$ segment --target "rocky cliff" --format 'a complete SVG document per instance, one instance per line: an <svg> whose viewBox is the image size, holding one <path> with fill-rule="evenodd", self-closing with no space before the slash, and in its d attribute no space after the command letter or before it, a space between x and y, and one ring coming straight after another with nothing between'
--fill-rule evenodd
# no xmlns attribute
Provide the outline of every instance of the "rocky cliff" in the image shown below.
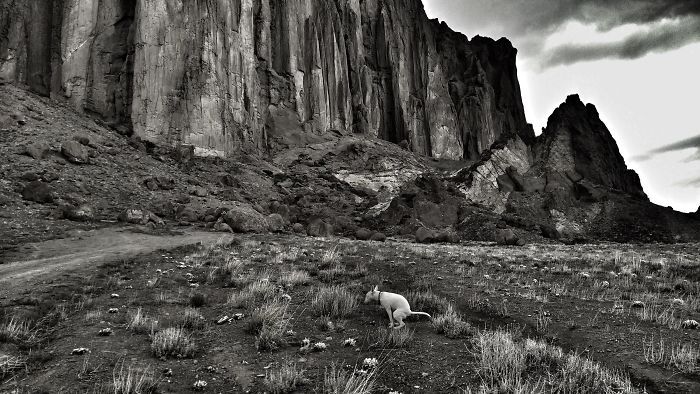
<svg viewBox="0 0 700 394"><path fill-rule="evenodd" d="M227 155L244 149L265 150L277 139L304 141L303 135L322 135L330 131L362 134L398 143L405 140L414 152L439 158L474 159L502 135L518 135L528 143L535 137L524 116L515 63L516 51L508 41L477 37L472 40L427 17L420 0L230 0L222 1L144 0L87 1L83 0L0 0L0 78L25 83L35 92L67 100L78 110L94 113L151 141L170 144L194 144L201 154Z"/></svg>
<svg viewBox="0 0 700 394"><path fill-rule="evenodd" d="M550 117L546 127L533 146L535 161L532 172L536 175L545 177L548 183L576 183L585 180L608 189L616 190L642 199L646 199L639 177L635 171L628 169L615 140L606 126L601 120L595 106L591 104L585 105L577 95L571 95L554 112Z"/></svg>

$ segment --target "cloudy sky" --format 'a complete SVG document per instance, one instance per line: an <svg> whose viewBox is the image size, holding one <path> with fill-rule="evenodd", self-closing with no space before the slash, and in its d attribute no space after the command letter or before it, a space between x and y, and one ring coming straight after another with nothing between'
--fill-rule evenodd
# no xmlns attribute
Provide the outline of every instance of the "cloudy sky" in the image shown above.
<svg viewBox="0 0 700 394"><path fill-rule="evenodd" d="M653 202L687 212L696 211L700 205L700 0L424 0L428 16L446 21L453 29L472 37L477 34L495 38L508 37L519 50L519 76L528 119L537 131L546 125L547 118L569 93L579 93L583 101L593 103L615 138L628 165L639 173L645 190Z"/></svg>

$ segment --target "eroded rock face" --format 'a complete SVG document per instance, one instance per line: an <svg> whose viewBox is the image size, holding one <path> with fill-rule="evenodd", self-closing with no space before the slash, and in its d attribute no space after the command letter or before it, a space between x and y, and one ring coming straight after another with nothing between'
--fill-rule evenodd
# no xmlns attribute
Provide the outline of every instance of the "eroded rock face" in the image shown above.
<svg viewBox="0 0 700 394"><path fill-rule="evenodd" d="M547 177L548 188L553 189L573 184L583 185L587 182L623 192L641 199L647 199L640 182L639 176L633 170L628 169L624 159L620 153L616 141L600 118L595 106L583 103L577 95L572 95L552 114L542 135L538 137L533 147L535 162L534 171L543 174ZM596 200L595 189L588 187L584 190L579 190L577 194L595 194L591 197ZM548 186L556 183L556 186Z"/></svg>
<svg viewBox="0 0 700 394"><path fill-rule="evenodd" d="M71 0L6 0L0 3L0 79L25 82L36 92L68 100L77 109L101 114L107 121L128 126L137 136L154 142L193 145L201 155L225 155L242 150L265 150L273 137L290 133L321 135L334 131L362 134L399 143L420 154L449 159L475 159L503 134L518 135L527 143L535 137L525 119L515 65L516 51L506 39L495 41L477 36L471 41L438 22L427 18L420 0L287 0L224 0L201 2L178 0L118 0L102 2Z"/></svg>

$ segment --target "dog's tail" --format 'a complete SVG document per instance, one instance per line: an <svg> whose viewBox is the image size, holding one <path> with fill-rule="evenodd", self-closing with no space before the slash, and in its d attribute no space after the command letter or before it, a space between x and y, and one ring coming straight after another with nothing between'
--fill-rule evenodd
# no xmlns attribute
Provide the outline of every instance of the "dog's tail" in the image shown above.
<svg viewBox="0 0 700 394"><path fill-rule="evenodd" d="M431 319L432 319L431 315L427 314L429 313L421 312L413 312L412 310L411 314L414 315L422 315L426 316Z"/></svg>

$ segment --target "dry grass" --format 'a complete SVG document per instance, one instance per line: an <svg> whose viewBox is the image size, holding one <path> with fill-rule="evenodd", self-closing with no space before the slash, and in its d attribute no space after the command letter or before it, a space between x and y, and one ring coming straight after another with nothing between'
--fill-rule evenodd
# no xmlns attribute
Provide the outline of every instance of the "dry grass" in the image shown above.
<svg viewBox="0 0 700 394"><path fill-rule="evenodd" d="M339 286L333 286L329 287L322 287L315 290L311 306L312 311L318 316L327 316L331 318L336 318L348 316L354 312L358 305L358 301L356 295L344 288Z"/></svg>
<svg viewBox="0 0 700 394"><path fill-rule="evenodd" d="M293 270L291 271L285 272L280 275L279 282L282 285L286 287L290 287L309 284L312 280L308 272L300 270Z"/></svg>
<svg viewBox="0 0 700 394"><path fill-rule="evenodd" d="M155 357L162 358L172 357L177 358L188 358L193 357L196 351L196 347L193 341L183 328L175 327L170 327L156 333L152 336L151 350Z"/></svg>
<svg viewBox="0 0 700 394"><path fill-rule="evenodd" d="M456 311L454 307L450 304L444 314L438 315L432 320L431 324L438 334L444 334L446 337L454 339L459 338L465 338L474 334L475 330L471 325L463 320L460 314Z"/></svg>
<svg viewBox="0 0 700 394"><path fill-rule="evenodd" d="M700 372L700 349L696 346L689 344L679 344L671 348L669 360L669 365L673 366L680 371L687 374L694 374Z"/></svg>
<svg viewBox="0 0 700 394"><path fill-rule="evenodd" d="M375 374L376 370L362 373L356 369L351 372L346 371L334 364L333 363L330 368L325 369L323 389L323 394L369 394L373 392L376 386L375 379Z"/></svg>
<svg viewBox="0 0 700 394"><path fill-rule="evenodd" d="M7 342L30 344L36 342L37 338L37 331L31 328L31 325L27 322L19 320L15 318L11 318L8 322L0 324L0 343Z"/></svg>
<svg viewBox="0 0 700 394"><path fill-rule="evenodd" d="M228 304L234 307L248 309L253 307L254 305L274 299L277 294L277 289L268 279L261 279L248 284L242 291L232 293L228 299Z"/></svg>
<svg viewBox="0 0 700 394"><path fill-rule="evenodd" d="M159 383L150 367L143 369L135 368L130 365L125 370L124 361L119 366L114 368L113 375L113 382L112 386L114 394L142 394L157 393L158 389Z"/></svg>
<svg viewBox="0 0 700 394"><path fill-rule="evenodd" d="M0 358L0 378L4 379L13 375L17 372L23 370L27 371L27 358L19 356L14 356L2 355Z"/></svg>
<svg viewBox="0 0 700 394"><path fill-rule="evenodd" d="M246 332L256 335L256 348L260 351L273 351L287 345L286 332L289 330L291 318L288 313L288 304L277 301L271 301L255 309L247 323L245 328Z"/></svg>
<svg viewBox="0 0 700 394"><path fill-rule="evenodd" d="M142 308L138 308L136 312L131 315L129 322L127 325L127 329L137 334L144 334L154 332L157 324L153 321L143 313Z"/></svg>
<svg viewBox="0 0 700 394"><path fill-rule="evenodd" d="M408 348L413 339L415 332L405 327L400 329L392 329L378 328L374 337L377 341L371 346L374 347L389 349Z"/></svg>
<svg viewBox="0 0 700 394"><path fill-rule="evenodd" d="M516 342L511 333L503 331L485 331L479 333L473 340L479 365L479 372L482 379L481 391L516 393L539 392L582 393L636 393L628 378L620 373L611 371L590 360L571 354L565 354L562 349L539 341L527 339L523 342Z"/></svg>
<svg viewBox="0 0 700 394"><path fill-rule="evenodd" d="M434 315L445 313L451 305L447 299L436 294L431 290L426 290L422 291L411 291L405 295L411 306L412 310L425 312Z"/></svg>
<svg viewBox="0 0 700 394"><path fill-rule="evenodd" d="M279 368L272 370L267 370L265 378L265 385L273 394L288 393L294 392L309 382L305 375L306 371L298 367L297 363L292 363L287 361Z"/></svg>
<svg viewBox="0 0 700 394"><path fill-rule="evenodd" d="M192 330L198 330L204 328L206 322L204 317L198 309L192 308L185 308L181 317L180 325L185 328Z"/></svg>

